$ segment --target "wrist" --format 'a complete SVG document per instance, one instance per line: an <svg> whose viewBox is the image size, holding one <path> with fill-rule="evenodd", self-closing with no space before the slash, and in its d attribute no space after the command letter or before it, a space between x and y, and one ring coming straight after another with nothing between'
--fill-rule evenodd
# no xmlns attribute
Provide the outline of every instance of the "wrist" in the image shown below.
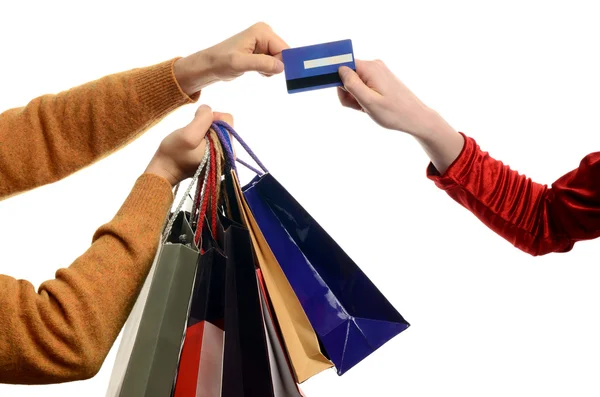
<svg viewBox="0 0 600 397"><path fill-rule="evenodd" d="M196 94L204 88L218 80L214 72L213 61L207 52L204 50L177 60L174 65L174 73L177 81L184 92L189 96Z"/></svg>
<svg viewBox="0 0 600 397"><path fill-rule="evenodd" d="M411 135L420 140L424 140L435 139L435 136L445 133L453 129L437 112L430 108L426 108L419 119L418 126Z"/></svg>
<svg viewBox="0 0 600 397"><path fill-rule="evenodd" d="M144 173L152 174L160 177L164 179L173 187L179 182L176 177L172 173L168 171L168 168L163 165L160 159L153 158L147 167Z"/></svg>

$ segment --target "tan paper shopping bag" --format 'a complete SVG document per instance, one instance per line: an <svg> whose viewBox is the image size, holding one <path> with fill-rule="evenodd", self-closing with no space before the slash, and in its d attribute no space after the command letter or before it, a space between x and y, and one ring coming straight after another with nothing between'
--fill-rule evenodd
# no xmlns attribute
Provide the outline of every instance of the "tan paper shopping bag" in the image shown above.
<svg viewBox="0 0 600 397"><path fill-rule="evenodd" d="M296 381L300 383L325 370L334 366L321 351L317 336L292 288L260 230L242 194L241 187L235 171L231 171L236 197L245 225L249 230L259 266L262 272L268 293L271 300L289 358L292 365Z"/></svg>

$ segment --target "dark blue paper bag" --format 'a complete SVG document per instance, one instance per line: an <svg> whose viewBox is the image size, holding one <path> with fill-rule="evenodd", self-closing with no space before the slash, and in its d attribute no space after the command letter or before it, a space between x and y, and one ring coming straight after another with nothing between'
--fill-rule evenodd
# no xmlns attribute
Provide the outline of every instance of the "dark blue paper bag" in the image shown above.
<svg viewBox="0 0 600 397"><path fill-rule="evenodd" d="M313 218L276 180L270 173L256 178L242 190L259 226L302 305L302 306L340 376L395 336L409 327L408 323L353 261Z"/></svg>
<svg viewBox="0 0 600 397"><path fill-rule="evenodd" d="M409 327L408 323L353 261L332 238L265 168L234 130L220 122L220 126L236 137L265 173L254 178L243 190L245 198L264 236L292 287L329 357L336 367L338 375L342 375L388 341Z"/></svg>

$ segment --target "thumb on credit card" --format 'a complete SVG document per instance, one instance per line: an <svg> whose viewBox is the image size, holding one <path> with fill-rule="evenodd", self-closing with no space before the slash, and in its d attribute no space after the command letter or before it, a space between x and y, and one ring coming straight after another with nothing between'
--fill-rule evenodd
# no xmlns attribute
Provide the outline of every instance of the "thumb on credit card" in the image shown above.
<svg viewBox="0 0 600 397"><path fill-rule="evenodd" d="M353 70L346 66L341 66L338 71L343 84L346 91L351 93L356 99L359 102L363 105L369 103L374 93L372 91L362 80L358 74Z"/></svg>

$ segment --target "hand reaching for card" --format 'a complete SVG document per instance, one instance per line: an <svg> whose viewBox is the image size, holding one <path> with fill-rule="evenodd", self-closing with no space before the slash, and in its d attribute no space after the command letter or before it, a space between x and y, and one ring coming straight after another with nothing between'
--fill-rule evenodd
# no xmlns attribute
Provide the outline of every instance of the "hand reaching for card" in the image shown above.
<svg viewBox="0 0 600 397"><path fill-rule="evenodd" d="M431 124L437 121L437 113L422 103L388 68L381 60L369 61L355 60L356 72L347 67L342 67L338 70L344 86L338 89L338 96L343 106L365 112L376 122L383 127L404 132L417 137L424 135Z"/></svg>
<svg viewBox="0 0 600 397"><path fill-rule="evenodd" d="M174 73L183 91L190 95L217 81L227 81L232 80L242 75L246 72L254 71L266 76L269 76L283 72L284 66L281 60L281 51L289 47L285 41L274 32L270 26L261 22L255 24L241 32L211 47L176 61L174 68Z"/></svg>

